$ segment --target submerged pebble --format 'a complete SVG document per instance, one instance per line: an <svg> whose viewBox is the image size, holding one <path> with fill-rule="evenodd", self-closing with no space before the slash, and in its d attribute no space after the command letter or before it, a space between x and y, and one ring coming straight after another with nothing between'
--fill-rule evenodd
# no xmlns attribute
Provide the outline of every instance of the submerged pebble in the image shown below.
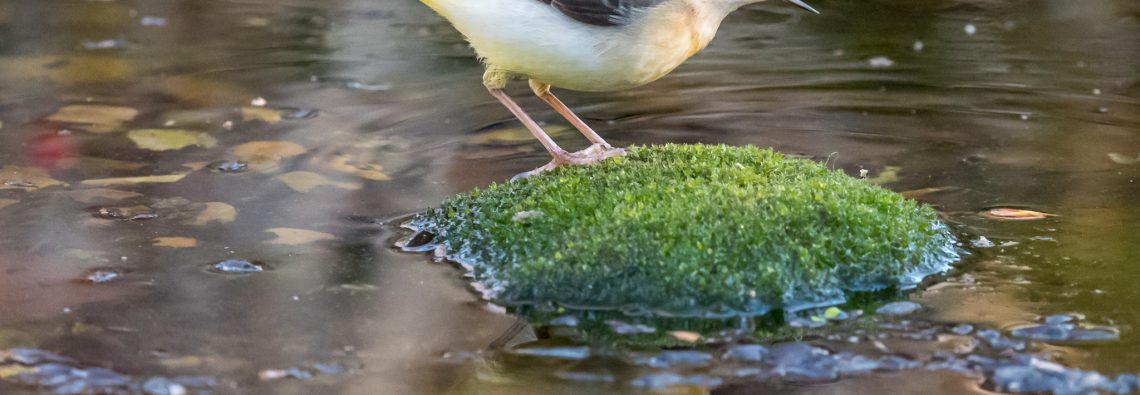
<svg viewBox="0 0 1140 395"><path fill-rule="evenodd" d="M350 373L351 369L344 365L338 363L318 362L310 365L312 369L318 373L325 375L341 375Z"/></svg>
<svg viewBox="0 0 1140 395"><path fill-rule="evenodd" d="M711 354L698 351L667 351L654 355L645 356L643 355L635 355L633 359L635 363L660 369L667 369L683 367L701 367L710 365L714 360Z"/></svg>
<svg viewBox="0 0 1140 395"><path fill-rule="evenodd" d="M1011 330L1012 337L1049 342L1090 342L1119 340L1119 333L1117 329L1112 327L1083 327L1076 324L1080 317L1065 314L1046 317L1043 324L1026 325Z"/></svg>
<svg viewBox="0 0 1140 395"><path fill-rule="evenodd" d="M565 380L585 382L613 382L614 378L613 374L576 371L563 371L556 373L557 377Z"/></svg>
<svg viewBox="0 0 1140 395"><path fill-rule="evenodd" d="M951 328L951 332L960 335L966 335L972 332L974 329L973 325L967 324L960 324Z"/></svg>
<svg viewBox="0 0 1140 395"><path fill-rule="evenodd" d="M731 361L746 362L760 362L768 352L767 348L761 345L749 344L743 345L735 345L728 348L722 356L723 359Z"/></svg>
<svg viewBox="0 0 1140 395"><path fill-rule="evenodd" d="M28 348L15 348L10 350L0 351L0 362L12 362L28 366L46 363L59 363L70 362L69 358L50 352L38 349Z"/></svg>
<svg viewBox="0 0 1140 395"><path fill-rule="evenodd" d="M85 276L85 280L89 282L98 284L101 283L105 283L113 281L119 278L121 275L118 271L109 269L98 269L100 270L95 270L89 273Z"/></svg>
<svg viewBox="0 0 1140 395"><path fill-rule="evenodd" d="M142 389L145 394L152 395L183 395L187 393L186 387L165 377L152 377L143 383Z"/></svg>
<svg viewBox="0 0 1140 395"><path fill-rule="evenodd" d="M218 272L232 274L243 274L258 273L264 271L264 268L260 265L250 261L242 259L230 259L212 265L212 269Z"/></svg>
<svg viewBox="0 0 1140 395"><path fill-rule="evenodd" d="M283 119L296 120L311 119L317 117L319 114L319 110L315 109L281 109L281 115Z"/></svg>
<svg viewBox="0 0 1140 395"><path fill-rule="evenodd" d="M631 324L620 321L610 320L605 323L612 328L614 332L622 335L637 334L647 334L656 332L656 328L640 324Z"/></svg>
<svg viewBox="0 0 1140 395"><path fill-rule="evenodd" d="M213 164L212 168L220 172L227 173L237 173L245 171L248 169L248 165L246 162L232 160Z"/></svg>
<svg viewBox="0 0 1140 395"><path fill-rule="evenodd" d="M0 350L0 382L39 387L44 393L61 394L131 394L142 393L150 395L181 395L189 393L204 393L217 384L215 378L204 376L181 376L172 378L152 377L142 382L129 376L110 369L97 367L87 368L74 366L74 361L64 356L46 351L32 348L17 348L6 350ZM27 368L8 369L11 363L21 365Z"/></svg>
<svg viewBox="0 0 1140 395"><path fill-rule="evenodd" d="M1127 374L1113 380L1099 373L1067 368L1057 363L1030 356L1024 356L998 365L994 369L992 380L997 389L1002 392L1027 393L1082 394L1102 392L1117 393L1127 393L1137 390L1129 381Z"/></svg>
<svg viewBox="0 0 1140 395"><path fill-rule="evenodd" d="M877 314L888 315L906 315L914 313L922 308L921 304L907 301L901 301L899 302L895 302L884 305L875 310Z"/></svg>
<svg viewBox="0 0 1140 395"><path fill-rule="evenodd" d="M262 380L274 380L286 378L292 378L304 381L312 380L314 376L310 372L297 368L290 368L286 369L269 369L263 370L258 373L258 377Z"/></svg>
<svg viewBox="0 0 1140 395"><path fill-rule="evenodd" d="M94 217L104 219L114 219L128 221L136 221L153 219L158 217L158 214L151 208L144 206L135 206L133 207L123 207L101 208L95 210L92 214Z"/></svg>
<svg viewBox="0 0 1140 395"><path fill-rule="evenodd" d="M575 327L579 325L579 319L572 315L565 315L552 319L549 323L550 325L555 326Z"/></svg>
<svg viewBox="0 0 1140 395"><path fill-rule="evenodd" d="M1026 346L1025 340L1007 338L998 331L991 329L985 329L977 332L976 336L987 343L992 348L1000 350L1003 349L1010 349L1018 351L1024 350Z"/></svg>
<svg viewBox="0 0 1140 395"><path fill-rule="evenodd" d="M682 375L674 373L653 373L641 376L631 381L631 385L637 387L653 389L662 389L674 386L683 385L688 385L702 387L712 387L719 386L724 380L713 376L701 375Z"/></svg>
<svg viewBox="0 0 1140 395"><path fill-rule="evenodd" d="M778 344L769 348L768 358L766 360L767 364L771 365L774 374L812 381L828 381L837 379L839 374L837 360L829 355L830 351L807 343L797 342Z"/></svg>

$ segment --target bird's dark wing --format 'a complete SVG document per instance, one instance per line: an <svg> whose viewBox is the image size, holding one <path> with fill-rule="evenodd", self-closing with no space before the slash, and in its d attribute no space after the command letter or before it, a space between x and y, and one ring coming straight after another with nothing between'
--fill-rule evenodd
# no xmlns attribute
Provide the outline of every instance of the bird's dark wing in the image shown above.
<svg viewBox="0 0 1140 395"><path fill-rule="evenodd" d="M637 13L661 4L669 0L537 0L548 4L570 17L578 21L589 24L601 26L616 26L628 23L630 17Z"/></svg>

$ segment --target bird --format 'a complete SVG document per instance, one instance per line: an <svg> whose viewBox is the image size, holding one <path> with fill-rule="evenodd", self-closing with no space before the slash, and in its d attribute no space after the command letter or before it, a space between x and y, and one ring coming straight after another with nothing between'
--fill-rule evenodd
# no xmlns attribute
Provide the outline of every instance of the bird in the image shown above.
<svg viewBox="0 0 1140 395"><path fill-rule="evenodd" d="M483 83L487 90L519 120L553 157L548 164L519 175L524 178L565 165L585 165L625 154L623 149L614 147L606 141L551 92L552 88L589 92L609 92L635 88L657 80L668 74L711 42L725 17L740 7L765 0L419 0L446 20L463 35L484 65ZM558 145L504 90L510 81L525 79L534 94L557 112L591 142L589 148L570 153ZM820 13L802 0L784 0L813 13Z"/></svg>

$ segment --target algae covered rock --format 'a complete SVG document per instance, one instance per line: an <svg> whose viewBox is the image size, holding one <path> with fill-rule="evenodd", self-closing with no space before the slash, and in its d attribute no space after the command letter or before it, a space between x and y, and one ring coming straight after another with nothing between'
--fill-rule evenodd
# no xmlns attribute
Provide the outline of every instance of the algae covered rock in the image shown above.
<svg viewBox="0 0 1140 395"><path fill-rule="evenodd" d="M601 309L674 316L762 315L773 309L791 310L842 302L846 292L911 287L927 275L945 270L958 258L952 236L933 210L887 190L804 159L791 158L765 148L698 145L664 145L629 149L628 155L590 166L566 166L532 178L496 185L454 197L436 208L416 216L408 225L447 249L450 258L467 267L487 296L506 305L546 305L577 309Z"/></svg>

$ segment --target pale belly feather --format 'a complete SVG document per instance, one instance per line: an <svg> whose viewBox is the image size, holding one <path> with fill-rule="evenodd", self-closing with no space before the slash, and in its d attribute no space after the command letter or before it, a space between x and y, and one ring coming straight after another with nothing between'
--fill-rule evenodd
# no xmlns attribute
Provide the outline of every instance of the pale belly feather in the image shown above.
<svg viewBox="0 0 1140 395"><path fill-rule="evenodd" d="M643 23L649 20L659 21L671 18L684 18L683 14L667 8L660 8L639 19L640 23L624 26L594 26L574 21L542 2L519 0L424 0L427 4L449 20L468 40L489 69L534 79L561 88L583 91L611 91L640 86L656 80L670 72L706 44L681 24Z"/></svg>

